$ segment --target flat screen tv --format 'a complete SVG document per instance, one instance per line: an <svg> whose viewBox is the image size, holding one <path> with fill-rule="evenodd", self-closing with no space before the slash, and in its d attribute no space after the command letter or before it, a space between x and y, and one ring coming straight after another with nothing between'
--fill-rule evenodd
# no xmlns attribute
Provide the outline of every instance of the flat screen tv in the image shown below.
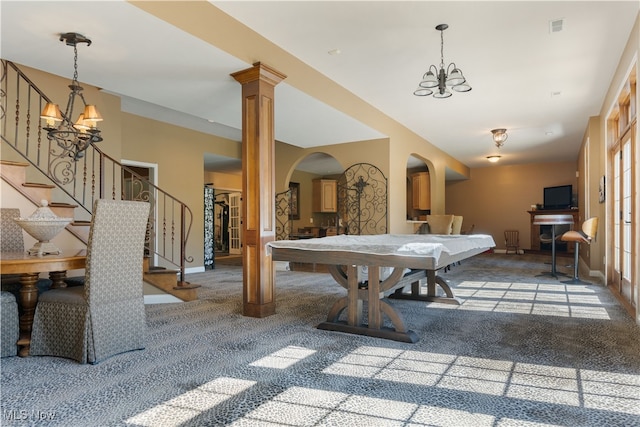
<svg viewBox="0 0 640 427"><path fill-rule="evenodd" d="M543 205L545 210L554 209L570 209L572 202L572 185L561 185L563 186L545 187L543 197L544 198Z"/></svg>

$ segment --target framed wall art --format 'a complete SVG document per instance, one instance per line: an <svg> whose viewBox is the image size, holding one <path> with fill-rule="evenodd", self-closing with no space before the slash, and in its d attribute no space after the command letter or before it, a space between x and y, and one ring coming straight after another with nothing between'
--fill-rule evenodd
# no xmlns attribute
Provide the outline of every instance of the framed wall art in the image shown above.
<svg viewBox="0 0 640 427"><path fill-rule="evenodd" d="M605 177L604 175L600 178L599 185L599 203L604 203L605 201L606 192L605 185Z"/></svg>

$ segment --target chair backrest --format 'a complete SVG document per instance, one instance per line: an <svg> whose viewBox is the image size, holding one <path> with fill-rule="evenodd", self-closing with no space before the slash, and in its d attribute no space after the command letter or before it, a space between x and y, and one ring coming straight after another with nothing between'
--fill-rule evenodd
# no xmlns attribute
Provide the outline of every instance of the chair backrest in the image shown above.
<svg viewBox="0 0 640 427"><path fill-rule="evenodd" d="M508 246L515 246L519 244L519 231L517 230L507 230L505 231L504 232L505 240L505 244Z"/></svg>
<svg viewBox="0 0 640 427"><path fill-rule="evenodd" d="M457 235L461 234L463 220L463 216L454 216L453 218L451 235L452 234Z"/></svg>
<svg viewBox="0 0 640 427"><path fill-rule="evenodd" d="M20 218L20 210L16 208L0 208L0 217L1 239L0 238L2 252L24 252L24 236L22 227L14 221L14 218Z"/></svg>
<svg viewBox="0 0 640 427"><path fill-rule="evenodd" d="M143 202L99 199L95 201L87 248L87 254L85 278L85 295L90 306L95 303L124 300L138 297L142 298L142 285L144 245L150 207L149 203Z"/></svg>
<svg viewBox="0 0 640 427"><path fill-rule="evenodd" d="M451 234L452 227L454 215L427 215L427 222L429 225L429 229L431 234L442 234L447 235Z"/></svg>
<svg viewBox="0 0 640 427"><path fill-rule="evenodd" d="M598 217L593 217L583 222L582 229L583 233L591 239L595 238L597 232L598 222Z"/></svg>

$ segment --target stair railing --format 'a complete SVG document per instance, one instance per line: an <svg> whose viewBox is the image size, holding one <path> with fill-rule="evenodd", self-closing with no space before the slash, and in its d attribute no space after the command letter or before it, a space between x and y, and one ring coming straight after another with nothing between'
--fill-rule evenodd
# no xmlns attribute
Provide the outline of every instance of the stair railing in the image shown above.
<svg viewBox="0 0 640 427"><path fill-rule="evenodd" d="M76 161L64 150L48 138L40 119L40 113L46 103L52 101L11 61L1 60L0 113L2 147L10 147L21 157L55 185L57 190L56 200L82 208L83 212L76 213L76 219L89 221L94 201L100 198L147 201L151 206L144 254L156 257L163 267L179 269L179 286L184 285L185 262L193 262L193 257L186 255L186 245L193 221L193 214L187 205L119 162L92 145L86 151L84 156ZM15 109L10 120L9 101Z"/></svg>

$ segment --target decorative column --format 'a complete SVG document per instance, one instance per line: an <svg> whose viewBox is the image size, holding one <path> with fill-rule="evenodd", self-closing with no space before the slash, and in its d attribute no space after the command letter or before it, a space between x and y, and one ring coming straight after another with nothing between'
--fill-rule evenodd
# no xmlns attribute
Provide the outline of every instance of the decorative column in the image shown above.
<svg viewBox="0 0 640 427"><path fill-rule="evenodd" d="M267 252L265 245L275 239L275 174L274 89L286 76L271 68L258 62L248 69L230 75L242 85L242 181L243 201L242 205L243 279L243 315L260 318L275 314L275 274L271 257Z"/></svg>

